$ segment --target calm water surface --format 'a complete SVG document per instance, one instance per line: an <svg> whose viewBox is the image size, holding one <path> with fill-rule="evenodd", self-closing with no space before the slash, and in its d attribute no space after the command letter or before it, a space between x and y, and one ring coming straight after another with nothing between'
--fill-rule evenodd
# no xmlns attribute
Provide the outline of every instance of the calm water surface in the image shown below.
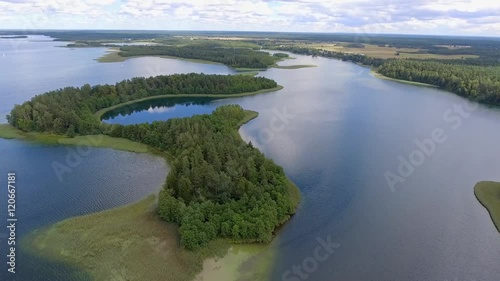
<svg viewBox="0 0 500 281"><path fill-rule="evenodd" d="M238 103L245 108L258 111L260 115L240 129L241 135L282 166L288 175L301 188L303 200L299 210L273 243L279 251L273 280L282 280L283 274L313 255L319 238L341 244L330 256L301 278L291 273L288 280L416 280L420 281L469 280L500 281L500 237L486 211L476 200L473 193L473 185L480 180L500 180L500 151L495 149L500 141L500 114L497 110L481 106L459 118L452 108L467 103L463 98L436 89L417 87L374 78L368 69L349 63L326 59L297 56L297 60L287 60L281 64L314 64L319 67L294 70L272 69L260 74L275 80L286 88L278 92L233 99L193 101L187 100L173 101L167 99L120 109L105 122L128 124L146 122L209 112L221 104ZM20 85L9 81L16 78L13 72L1 77L2 93L8 102L1 104L0 111L8 111L14 102L20 102L38 93L63 86L114 82L134 76L159 74L181 72L233 73L225 66L196 64L184 61L150 58L138 58L119 63L101 64L92 60L105 52L103 48L73 50L53 47L57 43L25 43L26 56L13 52L13 61L26 60L30 56L35 61L21 67L31 70ZM42 179L49 185L59 185L56 176L42 177L51 173L46 166L55 158L42 155L59 148L61 157L66 153L65 147L49 147L3 140L0 146L19 161L27 161L28 166L14 166L2 159L2 171L14 169L22 176L27 194ZM413 172L391 190L384 176L386 172L398 173L399 157L407 159L419 148L415 142L430 138L437 128L445 134L447 140L437 145L432 153L425 155ZM92 201L95 196L83 175L92 174L90 170L74 170L83 176L75 177L73 185L60 184L66 188L73 186L82 194L79 198ZM89 167L120 162L113 158L131 154L103 149L95 152L95 158L87 160ZM125 162L116 169L131 169L131 179L147 178L146 169L166 170L145 155L143 161L153 161L141 170ZM77 214L64 208L65 196L55 192L51 202L70 216ZM74 63L75 70L65 77L42 70L61 68L62 72ZM122 178L100 168L101 175L108 177L109 184L116 184ZM26 203L26 221L37 210ZM30 172L46 169L45 174L28 176ZM37 202L40 195L23 195ZM100 198L115 197L117 193L110 192ZM33 52L48 52L43 56L35 56ZM66 216L59 216L45 223L53 222ZM134 153L130 161L138 161ZM32 152L36 146L40 154ZM82 207L90 203L83 201Z"/></svg>

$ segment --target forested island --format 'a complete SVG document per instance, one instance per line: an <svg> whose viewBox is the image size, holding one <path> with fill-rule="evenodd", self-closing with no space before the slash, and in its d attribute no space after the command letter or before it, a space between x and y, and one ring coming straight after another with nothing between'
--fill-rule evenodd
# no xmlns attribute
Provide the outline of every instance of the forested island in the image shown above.
<svg viewBox="0 0 500 281"><path fill-rule="evenodd" d="M182 94L197 96L232 95L278 89L276 82L267 78L236 75L175 74L177 75L144 78L135 78L110 85L84 86L79 88L69 87L36 96L21 105L16 105L7 119L11 125L25 132L47 132L71 136L104 134L112 137L127 139L154 147L170 156L172 169L167 178L165 186L160 194L158 213L165 221L178 223L182 246L194 250L204 247L210 241L218 237L244 242L268 242L272 239L274 230L286 221L295 211L299 196L295 186L288 180L282 168L267 158L249 143L244 143L235 131L240 125L257 116L255 112L246 111L236 105L223 106L215 110L213 114L137 125L111 125L100 122L102 111L117 105L156 96L177 96Z"/></svg>

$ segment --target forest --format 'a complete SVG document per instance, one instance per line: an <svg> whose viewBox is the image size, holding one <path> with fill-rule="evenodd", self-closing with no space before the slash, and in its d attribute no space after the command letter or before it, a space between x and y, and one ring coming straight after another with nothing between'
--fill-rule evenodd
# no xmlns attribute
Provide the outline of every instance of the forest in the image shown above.
<svg viewBox="0 0 500 281"><path fill-rule="evenodd" d="M449 64L444 62L405 60L392 60L388 61L378 68L378 72L388 77L410 81L420 82L434 85L457 94L480 102L492 104L500 105L500 66L492 67L468 65Z"/></svg>
<svg viewBox="0 0 500 281"><path fill-rule="evenodd" d="M176 74L149 78L135 78L110 85L84 86L80 88L69 87L39 95L20 105L16 105L8 117L9 124L25 131L64 133L69 136L101 133L114 137L123 138L149 145L172 156L171 169L159 197L158 214L165 221L178 224L181 243L185 248L192 250L200 249L215 238L224 238L241 242L270 242L276 228L287 221L295 211L299 198L294 186L287 178L282 168L266 157L250 144L243 142L236 130L244 122L256 117L257 113L243 110L239 105L228 105L217 108L212 114L198 115L188 118L176 118L165 121L126 126L101 123L95 114L101 109L124 102L150 96L170 94L232 94L276 87L276 82L267 78L237 75Z"/></svg>
<svg viewBox="0 0 500 281"><path fill-rule="evenodd" d="M419 82L434 85L446 90L479 102L491 104L500 105L500 65L497 61L490 58L490 52L486 56L473 59L457 60L441 60L431 59L421 60L399 59L388 59L372 58L366 55L320 50L288 46L274 47L279 50L308 55L339 59L345 61L349 61L372 67L376 67L378 72L388 77L402 80Z"/></svg>
<svg viewBox="0 0 500 281"><path fill-rule="evenodd" d="M281 57L276 56L272 56L267 52L257 51L252 49L242 48L233 48L221 47L219 43L213 42L214 43L196 44L181 46L163 46L159 45L149 46L125 46L120 48L119 55L124 57L135 56L143 56L147 55L152 56L170 56L189 59L198 59L221 63L234 68L254 68L258 69L267 68L275 64Z"/></svg>
<svg viewBox="0 0 500 281"><path fill-rule="evenodd" d="M296 201L291 199L290 184L282 168L266 157L250 144L244 143L236 132L237 128L249 113L237 105L228 105L217 108L211 115L198 115L193 117L135 125L114 125L109 135L144 143L170 153L175 158L163 189L160 194L158 212L164 220L180 225L179 231L182 245L191 250L199 249L215 238L220 237L243 242L268 242L272 239L274 230L286 221L295 210Z"/></svg>
<svg viewBox="0 0 500 281"><path fill-rule="evenodd" d="M13 126L24 131L50 132L58 134L65 134L69 136L106 133L110 126L102 123L96 118L95 113L100 110L111 106L126 102L154 96L188 94L211 95L217 94L227 95L257 91L265 89L271 89L277 87L277 82L266 78L241 75L209 75L192 73L190 74L178 74L167 76L159 76L147 78L135 78L124 80L113 85L101 85L91 86L87 84L81 87L68 87L38 95L21 105L15 105L11 112L7 117L7 121Z"/></svg>
<svg viewBox="0 0 500 281"><path fill-rule="evenodd" d="M377 67L384 63L385 59L374 58L359 54L338 52L331 51L306 48L291 46L280 46L272 48L281 51L286 51L298 54L314 56L318 56L337 59L344 61L350 61L355 63L359 63L364 65Z"/></svg>

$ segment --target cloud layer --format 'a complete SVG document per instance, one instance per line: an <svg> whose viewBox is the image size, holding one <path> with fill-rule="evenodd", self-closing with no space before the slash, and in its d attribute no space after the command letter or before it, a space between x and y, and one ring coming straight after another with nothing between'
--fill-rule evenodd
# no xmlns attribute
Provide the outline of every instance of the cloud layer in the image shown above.
<svg viewBox="0 0 500 281"><path fill-rule="evenodd" d="M473 1L469 0L338 0L327 1L313 0L284 0L280 1L264 0L212 0L196 1L174 0L87 0L76 1L55 0L0 0L0 28L45 29L111 29L218 30L286 31L381 33L438 34L472 35L483 36L500 36L500 1L492 0Z"/></svg>

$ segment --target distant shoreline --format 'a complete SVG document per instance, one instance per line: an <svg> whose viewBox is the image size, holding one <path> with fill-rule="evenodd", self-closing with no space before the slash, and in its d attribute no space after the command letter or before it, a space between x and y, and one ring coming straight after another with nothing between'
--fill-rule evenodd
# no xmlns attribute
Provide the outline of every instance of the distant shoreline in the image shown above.
<svg viewBox="0 0 500 281"><path fill-rule="evenodd" d="M281 69L296 69L305 68L316 67L316 65L299 65L281 66L277 64L272 65L267 68L233 68L222 63L212 61L208 60L198 59L191 59L179 57L162 55L147 55L127 56L125 57L118 54L119 48L112 47L107 49L107 53L100 57L94 60L103 63L107 63L122 62L132 58L149 57L154 57L170 59L176 59L189 62L207 64L224 65L237 71L238 72L243 72L264 71L268 69L274 68ZM281 60L292 59L290 58L286 58Z"/></svg>
<svg viewBox="0 0 500 281"><path fill-rule="evenodd" d="M44 253L43 258L71 263L86 271L97 280L105 281L112 277L122 278L130 277L131 272L140 272L139 276L146 276L153 279L141 279L144 280L154 280L166 272L158 269L171 259L175 260L167 271L171 274L181 274L185 281L196 281L203 280L212 276L218 276L218 281L232 281L239 276L250 273L240 271L240 266L246 261L256 256L260 257L252 267L251 273L252 277L268 278L271 272L271 267L275 252L270 244L250 243L220 239L210 242L206 249L196 252L185 250L178 243L179 239L178 226L161 220L156 213L157 195L154 194L131 204L98 212L69 218L30 233L24 240L25 249L32 254L41 256L41 249ZM300 189L288 178L288 188L296 210L300 202ZM246 110L246 115L233 131L241 137L238 133L239 128L258 116L258 112ZM137 251L145 251L151 254L152 259L138 260L131 254ZM116 243L129 246L116 253ZM105 258L110 254L119 255L120 259ZM236 258L233 248L242 253ZM170 164L172 159L165 157L166 163ZM226 261L224 267L220 266L220 261ZM92 235L83 234L92 229ZM73 249L69 252L62 254L68 248ZM155 153L147 150L140 152ZM114 270L110 273L109 268L121 270ZM2 129L3 123L0 127L0 138ZM110 148L117 149L110 144Z"/></svg>
<svg viewBox="0 0 500 281"><path fill-rule="evenodd" d="M439 87L434 85L418 82L411 81L399 79L388 77L380 73L373 69L371 69L370 73L375 77L381 79L397 82L404 84L406 84L418 86L433 88L439 88Z"/></svg>
<svg viewBox="0 0 500 281"><path fill-rule="evenodd" d="M15 36L0 36L0 39L19 39L28 38L28 36L26 35L17 35Z"/></svg>

